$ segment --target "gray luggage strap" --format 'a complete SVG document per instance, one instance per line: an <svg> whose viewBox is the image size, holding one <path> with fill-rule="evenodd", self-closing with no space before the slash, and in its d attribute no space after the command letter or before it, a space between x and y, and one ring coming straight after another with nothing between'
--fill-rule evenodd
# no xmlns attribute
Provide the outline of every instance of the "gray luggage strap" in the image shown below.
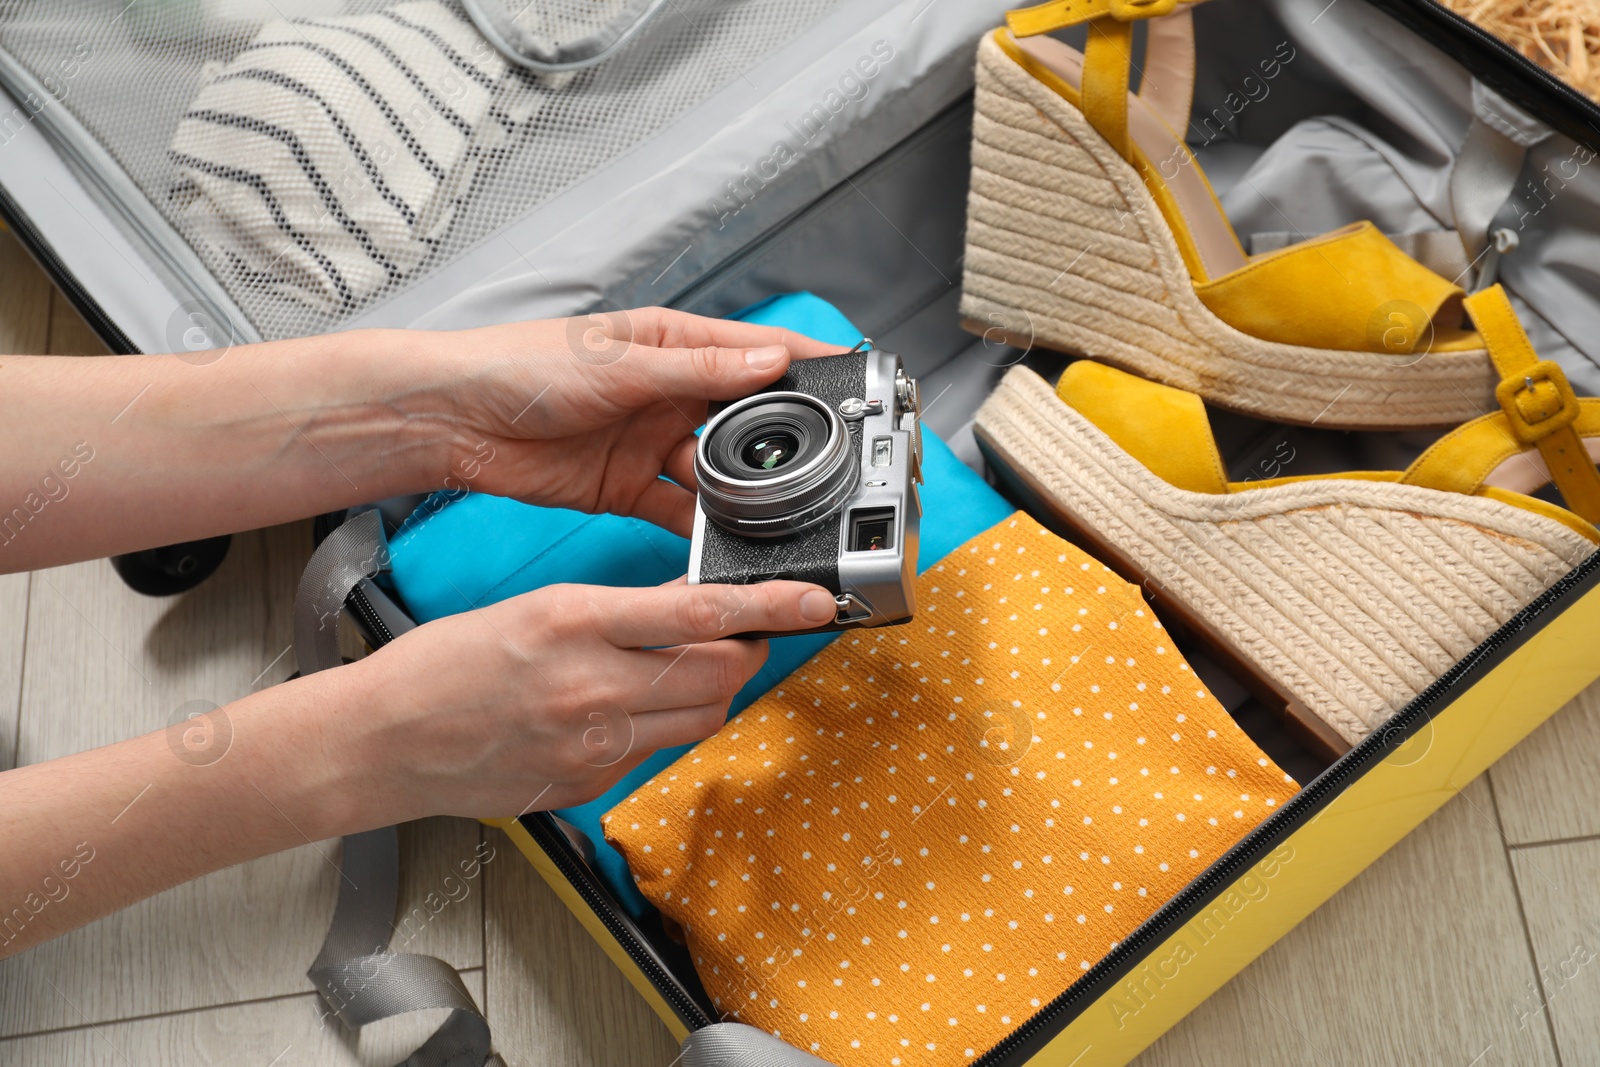
<svg viewBox="0 0 1600 1067"><path fill-rule="evenodd" d="M395 826L345 836L342 843L340 892L324 944L308 973L331 1012L352 1031L384 1018L430 1008L453 1008L445 1022L398 1067L504 1067L492 1052L489 1026L454 969L442 960L417 954L388 952L398 900L399 860ZM373 509L349 519L330 534L315 551L298 585L294 609L294 646L301 675L341 665L337 623L351 592L387 568L388 558L380 511ZM681 1067L831 1067L827 1062L743 1023L717 1023L691 1032L682 1045ZM415 624L390 618L385 620L396 635Z"/></svg>
<svg viewBox="0 0 1600 1067"><path fill-rule="evenodd" d="M757 1028L741 1023L717 1023L692 1031L682 1044L681 1067L832 1067L827 1062L799 1049Z"/></svg>
<svg viewBox="0 0 1600 1067"><path fill-rule="evenodd" d="M352 1031L381 1019L423 1009L451 1008L451 1014L426 1042L397 1067L481 1067L502 1062L490 1052L490 1028L454 968L433 956L388 952L398 900L399 864L397 830L392 826L343 837L339 892L332 922L318 956L307 973L332 1013ZM315 551L298 585L294 609L294 646L301 675L339 666L338 619L352 590L387 568L388 558L380 513L374 509L351 518L331 533Z"/></svg>

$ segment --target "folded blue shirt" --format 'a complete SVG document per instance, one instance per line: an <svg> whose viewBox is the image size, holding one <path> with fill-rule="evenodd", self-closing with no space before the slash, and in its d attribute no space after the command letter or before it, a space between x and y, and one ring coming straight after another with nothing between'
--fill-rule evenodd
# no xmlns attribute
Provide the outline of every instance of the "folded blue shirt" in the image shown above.
<svg viewBox="0 0 1600 1067"><path fill-rule="evenodd" d="M689 541L641 520L538 507L484 494L437 494L423 504L391 541L392 585L415 620L424 622L503 600L550 584L569 583L638 587L658 585L687 573ZM936 435L924 429L923 515L918 560L919 573L1015 510L977 475L961 463ZM686 750L687 746L657 751L593 802L556 812L587 834L595 846L597 871L629 913L637 918L651 909L638 892L622 858L603 839L598 818ZM831 304L805 292L773 296L732 316L739 320L779 326L846 349L860 343L863 334ZM766 664L734 697L729 716L743 709L832 641L838 634L808 634L773 639Z"/></svg>

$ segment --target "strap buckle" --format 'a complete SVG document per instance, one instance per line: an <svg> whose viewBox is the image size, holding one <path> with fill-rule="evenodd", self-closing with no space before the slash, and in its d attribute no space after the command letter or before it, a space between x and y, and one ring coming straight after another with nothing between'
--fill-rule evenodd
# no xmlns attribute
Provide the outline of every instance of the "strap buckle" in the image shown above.
<svg viewBox="0 0 1600 1067"><path fill-rule="evenodd" d="M1579 402L1560 366L1549 360L1538 360L1521 374L1504 378L1496 388L1495 395L1517 439L1526 444L1533 444L1572 425L1580 413Z"/></svg>

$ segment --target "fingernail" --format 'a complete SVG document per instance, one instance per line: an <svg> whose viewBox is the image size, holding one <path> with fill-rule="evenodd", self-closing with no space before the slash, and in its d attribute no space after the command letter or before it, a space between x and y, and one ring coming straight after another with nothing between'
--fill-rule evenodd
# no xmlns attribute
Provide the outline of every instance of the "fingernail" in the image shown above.
<svg viewBox="0 0 1600 1067"><path fill-rule="evenodd" d="M774 367L782 360L786 353L786 348L781 345L773 345L746 351L745 358L748 366L757 371L766 371Z"/></svg>
<svg viewBox="0 0 1600 1067"><path fill-rule="evenodd" d="M818 588L804 593L799 604L802 617L809 622L820 623L830 621L836 616L836 606L833 596Z"/></svg>

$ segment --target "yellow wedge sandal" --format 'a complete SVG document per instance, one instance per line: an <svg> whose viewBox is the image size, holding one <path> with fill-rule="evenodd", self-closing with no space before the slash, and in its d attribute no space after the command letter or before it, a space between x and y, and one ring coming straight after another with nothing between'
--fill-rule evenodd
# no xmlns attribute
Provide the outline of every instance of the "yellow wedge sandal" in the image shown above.
<svg viewBox="0 0 1600 1067"><path fill-rule="evenodd" d="M1282 706L1305 739L1336 755L1376 728L1600 546L1600 399L1577 399L1556 365L1537 359L1501 289L1494 287L1467 299L1503 379L1497 393L1502 410L1468 422L1443 437L1404 472L1364 472L1229 483L1199 397L1085 359L1069 365L1055 390L1030 370L1013 368L976 416L976 434L990 461L1036 517L1056 526L1144 589L1163 619L1242 668L1257 694ZM1553 480L1571 511L1526 495Z"/></svg>
<svg viewBox="0 0 1600 1067"><path fill-rule="evenodd" d="M1461 327L1463 290L1406 255L1367 221L1266 254L1247 256L1180 132L1188 128L1196 60L1190 0L1057 0L1017 12L980 44L961 314L972 331L1094 358L1197 394L1219 406L1283 422L1357 430L1455 426L1489 407L1496 378L1480 336ZM1133 23L1149 20L1145 70L1137 95L1128 92ZM1081 22L1089 27L1084 54L1042 34Z"/></svg>

